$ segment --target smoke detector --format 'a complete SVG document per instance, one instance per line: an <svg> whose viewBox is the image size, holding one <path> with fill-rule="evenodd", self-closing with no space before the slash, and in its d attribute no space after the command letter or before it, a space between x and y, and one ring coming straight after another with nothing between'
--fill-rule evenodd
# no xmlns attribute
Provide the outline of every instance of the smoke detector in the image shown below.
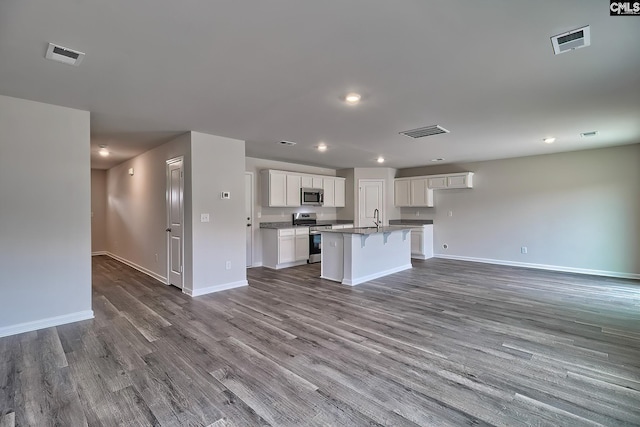
<svg viewBox="0 0 640 427"><path fill-rule="evenodd" d="M563 53L590 45L590 26L583 27L551 37L551 40L555 55Z"/></svg>
<svg viewBox="0 0 640 427"><path fill-rule="evenodd" d="M431 125L433 126L428 126L411 130L400 132L400 134L414 138L420 138L428 136L436 135L444 133L449 133L448 130L438 125Z"/></svg>
<svg viewBox="0 0 640 427"><path fill-rule="evenodd" d="M81 63L85 55L85 53L77 51L64 47L49 43L45 58L70 65L77 66Z"/></svg>

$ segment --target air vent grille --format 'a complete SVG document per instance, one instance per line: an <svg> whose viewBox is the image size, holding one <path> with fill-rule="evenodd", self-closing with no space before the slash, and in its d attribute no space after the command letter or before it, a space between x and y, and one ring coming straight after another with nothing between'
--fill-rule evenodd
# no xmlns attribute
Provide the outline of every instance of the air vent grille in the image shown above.
<svg viewBox="0 0 640 427"><path fill-rule="evenodd" d="M449 133L449 131L438 125L432 125L424 127L400 132L400 134L416 139L440 134L445 133Z"/></svg>
<svg viewBox="0 0 640 427"><path fill-rule="evenodd" d="M553 46L554 52L556 55L580 48L585 47L590 45L590 26L586 26L568 32L551 37L551 41Z"/></svg>
<svg viewBox="0 0 640 427"><path fill-rule="evenodd" d="M85 55L84 53L50 43L49 43L45 58L70 65L78 66L82 61Z"/></svg>
<svg viewBox="0 0 640 427"><path fill-rule="evenodd" d="M592 137L597 135L599 133L596 131L591 131L589 132L585 132L580 134L582 138L583 137Z"/></svg>
<svg viewBox="0 0 640 427"><path fill-rule="evenodd" d="M285 140L279 142L279 144L286 146L292 146L296 145L296 142L288 141L283 141Z"/></svg>

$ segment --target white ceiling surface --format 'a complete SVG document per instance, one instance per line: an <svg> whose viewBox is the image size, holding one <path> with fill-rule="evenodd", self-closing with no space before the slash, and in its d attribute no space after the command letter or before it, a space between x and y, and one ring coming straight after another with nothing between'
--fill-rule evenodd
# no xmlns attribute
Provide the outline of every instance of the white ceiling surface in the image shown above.
<svg viewBox="0 0 640 427"><path fill-rule="evenodd" d="M124 0L96 1L78 0L3 0L0 4L0 94L92 111L92 159L97 159L97 145L106 144L115 155L106 163L95 160L94 167L110 166L188 130L192 130L244 140L248 156L340 168L378 166L374 159L381 155L387 159L384 166L400 168L432 164L429 160L440 157L451 163L531 155L640 142L640 16L610 17L607 2L591 0L482 1L386 0L270 0L266 1ZM550 36L591 24L591 46L554 56ZM48 41L87 53L78 68L43 59ZM397 133L436 123L452 133L414 140ZM359 106L347 106L341 99L349 91L361 92L363 99ZM321 140L330 148L323 154L313 149ZM578 133L598 130L596 138L581 138ZM279 146L280 139L298 142L294 147ZM547 135L558 138L554 145L541 143Z"/></svg>

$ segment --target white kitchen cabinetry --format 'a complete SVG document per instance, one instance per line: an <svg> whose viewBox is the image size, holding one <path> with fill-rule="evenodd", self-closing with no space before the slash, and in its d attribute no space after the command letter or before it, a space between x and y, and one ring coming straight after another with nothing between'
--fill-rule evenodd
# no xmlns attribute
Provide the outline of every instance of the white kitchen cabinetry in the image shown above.
<svg viewBox="0 0 640 427"><path fill-rule="evenodd" d="M262 205L266 207L296 207L300 206L301 175L289 173L283 171L261 170Z"/></svg>
<svg viewBox="0 0 640 427"><path fill-rule="evenodd" d="M323 188L323 177L319 176L306 175L302 175L301 178L301 187L304 188L309 188L318 189Z"/></svg>
<svg viewBox="0 0 640 427"><path fill-rule="evenodd" d="M394 205L397 207L406 207L411 206L410 193L410 179L394 179Z"/></svg>
<svg viewBox="0 0 640 427"><path fill-rule="evenodd" d="M297 227L289 229L262 229L263 237L263 265L269 268L278 269L298 265L305 264L309 257L309 227Z"/></svg>
<svg viewBox="0 0 640 427"><path fill-rule="evenodd" d="M473 188L473 172L465 172L463 173L447 174L427 176L428 180L428 189L448 189L469 188Z"/></svg>
<svg viewBox="0 0 640 427"><path fill-rule="evenodd" d="M394 180L394 203L396 207L434 207L433 196L433 190L428 188L428 181L426 177L417 177L413 178L402 178Z"/></svg>
<svg viewBox="0 0 640 427"><path fill-rule="evenodd" d="M301 206L300 199L301 195L300 192L301 188L306 188L323 189L325 202L322 206L331 207L344 207L346 202L345 197L345 178L338 177L322 176L290 172L275 170L261 170L262 205L266 207L297 207Z"/></svg>
<svg viewBox="0 0 640 427"><path fill-rule="evenodd" d="M420 229L411 229L411 257L419 259L428 259L433 257L433 225L429 224L430 225L423 225Z"/></svg>
<svg viewBox="0 0 640 427"><path fill-rule="evenodd" d="M345 207L345 178L324 177L323 180L324 201L323 204L324 207Z"/></svg>

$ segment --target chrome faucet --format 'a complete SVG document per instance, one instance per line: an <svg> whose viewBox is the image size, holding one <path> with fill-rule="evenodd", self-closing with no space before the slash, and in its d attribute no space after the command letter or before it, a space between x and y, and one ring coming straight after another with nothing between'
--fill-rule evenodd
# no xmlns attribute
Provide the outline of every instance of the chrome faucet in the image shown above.
<svg viewBox="0 0 640 427"><path fill-rule="evenodd" d="M374 209L374 215L373 213L374 219L374 223L376 224L376 228L379 229L380 225L380 213L378 209Z"/></svg>

